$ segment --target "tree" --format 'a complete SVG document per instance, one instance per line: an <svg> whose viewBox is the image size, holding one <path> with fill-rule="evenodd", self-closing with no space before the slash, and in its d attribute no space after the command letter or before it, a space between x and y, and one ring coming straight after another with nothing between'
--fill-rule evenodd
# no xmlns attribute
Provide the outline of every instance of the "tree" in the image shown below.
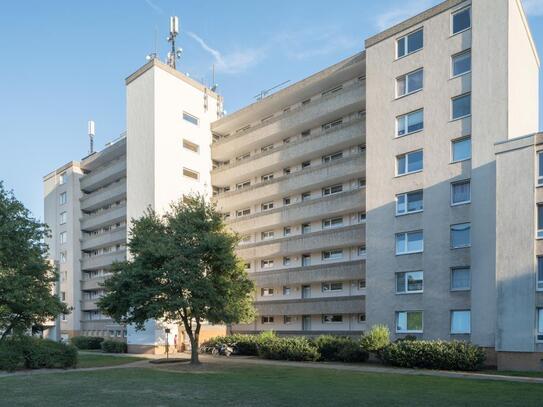
<svg viewBox="0 0 543 407"><path fill-rule="evenodd" d="M137 329L142 329L146 320L155 319L170 322L182 322L190 341L192 350L191 363L199 363L198 357L199 337L202 321L208 321L214 324L225 324L249 321L254 317L251 295L255 286L249 279L242 263L235 253L235 248L239 240L237 236L227 231L222 215L200 195L195 195L173 204L167 213L160 215L150 209L139 219L132 221L128 245L132 259L113 265L113 275L104 283L105 293L98 303L99 307L119 323L135 324Z"/></svg>
<svg viewBox="0 0 543 407"><path fill-rule="evenodd" d="M66 306L58 297L53 294L53 285L57 280L58 275L53 264L47 260L47 246L44 242L44 238L50 235L46 226L36 221L22 203L15 198L12 192L6 191L2 182L0 184L0 342L9 334L22 334L34 326L39 326L63 313L69 313Z"/></svg>

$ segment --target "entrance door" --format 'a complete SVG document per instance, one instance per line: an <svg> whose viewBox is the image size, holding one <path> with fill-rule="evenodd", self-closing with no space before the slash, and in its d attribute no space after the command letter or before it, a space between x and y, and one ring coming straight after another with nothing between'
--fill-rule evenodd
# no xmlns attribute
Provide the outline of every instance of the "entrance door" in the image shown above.
<svg viewBox="0 0 543 407"><path fill-rule="evenodd" d="M309 331L311 328L311 316L309 315L303 315L302 318L302 330L305 331Z"/></svg>

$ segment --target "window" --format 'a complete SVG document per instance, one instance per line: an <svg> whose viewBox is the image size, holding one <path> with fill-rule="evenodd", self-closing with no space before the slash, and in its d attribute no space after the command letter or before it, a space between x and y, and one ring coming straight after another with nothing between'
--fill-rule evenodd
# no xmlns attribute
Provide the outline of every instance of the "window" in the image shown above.
<svg viewBox="0 0 543 407"><path fill-rule="evenodd" d="M332 218L324 219L322 222L322 228L324 229L328 229L335 228L343 226L343 219L342 217L338 217L336 218Z"/></svg>
<svg viewBox="0 0 543 407"><path fill-rule="evenodd" d="M65 184L67 180L67 175L65 171L64 173L60 174L59 177L59 185L61 185Z"/></svg>
<svg viewBox="0 0 543 407"><path fill-rule="evenodd" d="M264 175L261 177L261 181L263 182L272 180L274 178L274 174L272 173Z"/></svg>
<svg viewBox="0 0 543 407"><path fill-rule="evenodd" d="M311 192L305 192L301 194L301 198L302 202L303 202L310 199L311 195Z"/></svg>
<svg viewBox="0 0 543 407"><path fill-rule="evenodd" d="M343 258L343 250L339 249L337 249L335 250L323 251L322 254L322 259L325 260L337 260Z"/></svg>
<svg viewBox="0 0 543 407"><path fill-rule="evenodd" d="M310 135L311 134L311 130L310 129L308 130L302 131L301 134L302 137L306 137Z"/></svg>
<svg viewBox="0 0 543 407"><path fill-rule="evenodd" d="M274 261L272 260L262 260L261 263L261 268L265 269L268 268L272 268L274 265Z"/></svg>
<svg viewBox="0 0 543 407"><path fill-rule="evenodd" d="M422 171L423 167L423 150L413 152L397 156L397 175L403 175L420 171Z"/></svg>
<svg viewBox="0 0 543 407"><path fill-rule="evenodd" d="M471 115L471 94L470 93L463 95L459 96L452 99L452 119L454 120L462 118Z"/></svg>
<svg viewBox="0 0 543 407"><path fill-rule="evenodd" d="M358 249L358 254L359 256L363 256L367 254L366 247L364 244L363 246L359 246Z"/></svg>
<svg viewBox="0 0 543 407"><path fill-rule="evenodd" d="M414 231L412 232L408 232L400 233L396 234L396 254L399 255L404 254L419 253L423 251L423 231Z"/></svg>
<svg viewBox="0 0 543 407"><path fill-rule="evenodd" d="M539 151L541 152L538 152L538 185L543 185L543 151Z"/></svg>
<svg viewBox="0 0 543 407"><path fill-rule="evenodd" d="M451 334L470 334L470 328L471 324L470 319L470 310L452 310L451 313Z"/></svg>
<svg viewBox="0 0 543 407"><path fill-rule="evenodd" d="M59 238L60 244L65 244L67 241L67 232L62 232L59 234Z"/></svg>
<svg viewBox="0 0 543 407"><path fill-rule="evenodd" d="M284 315L283 320L284 318L284 324L288 324L287 325L292 323L292 316Z"/></svg>
<svg viewBox="0 0 543 407"><path fill-rule="evenodd" d="M67 212L62 212L61 214L60 212L59 223L60 224L62 224L60 225L67 223Z"/></svg>
<svg viewBox="0 0 543 407"><path fill-rule="evenodd" d="M423 292L423 271L415 271L413 272L402 272L396 273L396 293L419 293Z"/></svg>
<svg viewBox="0 0 543 407"><path fill-rule="evenodd" d="M67 203L67 192L62 192L59 196L59 204L62 205Z"/></svg>
<svg viewBox="0 0 543 407"><path fill-rule="evenodd" d="M322 93L321 95L324 97L338 92L342 90L343 89L343 85L340 85L333 88L323 92Z"/></svg>
<svg viewBox="0 0 543 407"><path fill-rule="evenodd" d="M472 8L468 7L463 9L452 14L452 35L459 33L468 29L471 27L471 9Z"/></svg>
<svg viewBox="0 0 543 407"><path fill-rule="evenodd" d="M471 159L471 138L469 137L455 140L452 141L452 162L457 162L466 160Z"/></svg>
<svg viewBox="0 0 543 407"><path fill-rule="evenodd" d="M289 236L291 233L291 227L289 226L285 226L287 227L284 227L283 231L283 235L285 236Z"/></svg>
<svg viewBox="0 0 543 407"><path fill-rule="evenodd" d="M307 98L309 99L306 99L301 102L302 106L309 104L311 102L311 98Z"/></svg>
<svg viewBox="0 0 543 407"><path fill-rule="evenodd" d="M322 321L324 324L331 323L342 323L343 321L343 315L337 314L332 315L326 314L327 315L322 315Z"/></svg>
<svg viewBox="0 0 543 407"><path fill-rule="evenodd" d="M358 315L358 320L361 324L362 323L366 321L366 314L364 313L362 313Z"/></svg>
<svg viewBox="0 0 543 407"><path fill-rule="evenodd" d="M306 234L311 232L311 224L309 223L305 223L301 225L301 232L302 234Z"/></svg>
<svg viewBox="0 0 543 407"><path fill-rule="evenodd" d="M66 296L65 292L61 291L60 296L61 301L65 301L66 300Z"/></svg>
<svg viewBox="0 0 543 407"><path fill-rule="evenodd" d="M184 176L192 179L197 180L199 179L199 173L193 170L187 168L183 168L183 174Z"/></svg>
<svg viewBox="0 0 543 407"><path fill-rule="evenodd" d="M326 282L321 284L321 288L322 292L333 291L342 291L343 289L343 283L341 282Z"/></svg>
<svg viewBox="0 0 543 407"><path fill-rule="evenodd" d="M245 270L250 270L251 268L251 263L244 263L244 266Z"/></svg>
<svg viewBox="0 0 543 407"><path fill-rule="evenodd" d="M274 237L274 231L265 231L261 233L261 240L266 240L273 239Z"/></svg>
<svg viewBox="0 0 543 407"><path fill-rule="evenodd" d="M309 254L303 254L302 257L302 266L310 266L311 264L311 255Z"/></svg>
<svg viewBox="0 0 543 407"><path fill-rule="evenodd" d="M274 289L272 288L261 288L261 296L273 296L274 294Z"/></svg>
<svg viewBox="0 0 543 407"><path fill-rule="evenodd" d="M283 144L287 144L291 142L291 138L289 137L283 139Z"/></svg>
<svg viewBox="0 0 543 407"><path fill-rule="evenodd" d="M406 135L422 130L424 126L424 114L422 109L420 110L403 115L399 116L396 120L397 128L396 136L398 137Z"/></svg>
<svg viewBox="0 0 543 407"><path fill-rule="evenodd" d="M537 207L537 233L537 237L539 238L543 238L543 204L538 204Z"/></svg>
<svg viewBox="0 0 543 407"><path fill-rule="evenodd" d="M306 162L302 162L301 167L303 169L304 169L310 166L311 165L311 161L304 161Z"/></svg>
<svg viewBox="0 0 543 407"><path fill-rule="evenodd" d="M66 263L67 259L67 253L63 251L64 252L60 252L60 263Z"/></svg>
<svg viewBox="0 0 543 407"><path fill-rule="evenodd" d="M291 172L291 168L289 167L287 167L283 169L283 175L289 175Z"/></svg>
<svg viewBox="0 0 543 407"><path fill-rule="evenodd" d="M358 281L358 289L365 289L366 287L366 280L364 279Z"/></svg>
<svg viewBox="0 0 543 407"><path fill-rule="evenodd" d="M470 267L455 267L451 269L451 291L463 291L470 290L470 279L471 281L470 272Z"/></svg>
<svg viewBox="0 0 543 407"><path fill-rule="evenodd" d="M249 158L250 156L250 152L248 153L246 153L236 157L236 161L242 161Z"/></svg>
<svg viewBox="0 0 543 407"><path fill-rule="evenodd" d="M183 112L183 119L188 122L192 124L197 126L199 124L199 120L197 117L190 114L186 112Z"/></svg>
<svg viewBox="0 0 543 407"><path fill-rule="evenodd" d="M543 341L543 308L538 308L538 325L537 340L539 341Z"/></svg>
<svg viewBox="0 0 543 407"><path fill-rule="evenodd" d="M340 159L343 157L343 153L342 151L327 155L322 157L322 161L323 163L327 163L335 160Z"/></svg>
<svg viewBox="0 0 543 407"><path fill-rule="evenodd" d="M291 258L289 257L283 257L283 264L284 266L288 266L291 265Z"/></svg>
<svg viewBox="0 0 543 407"><path fill-rule="evenodd" d="M249 187L251 185L251 181L249 180L247 180L240 183L236 184L236 189L240 190Z"/></svg>
<svg viewBox="0 0 543 407"><path fill-rule="evenodd" d="M291 198L289 197L284 197L283 200L283 205L290 205L291 203Z"/></svg>
<svg viewBox="0 0 543 407"><path fill-rule="evenodd" d="M274 145L272 144L265 146L261 148L261 152L265 152L273 149L274 147Z"/></svg>
<svg viewBox="0 0 543 407"><path fill-rule="evenodd" d="M343 186L342 184L338 184L338 185L329 186L322 189L322 195L325 196L326 196L342 192L343 190Z"/></svg>
<svg viewBox="0 0 543 407"><path fill-rule="evenodd" d="M462 75L471 72L471 50L469 50L452 56L452 76L454 77Z"/></svg>
<svg viewBox="0 0 543 407"><path fill-rule="evenodd" d="M423 311L401 311L396 313L396 333L423 333Z"/></svg>
<svg viewBox="0 0 543 407"><path fill-rule="evenodd" d="M274 317L272 316L262 316L261 319L262 324L273 324L274 322Z"/></svg>
<svg viewBox="0 0 543 407"><path fill-rule="evenodd" d="M410 54L423 48L423 29L421 29L416 31L398 39L397 42L397 59L402 57Z"/></svg>
<svg viewBox="0 0 543 407"><path fill-rule="evenodd" d="M396 80L396 92L397 98L414 92L423 89L423 68L418 70L399 77Z"/></svg>
<svg viewBox="0 0 543 407"><path fill-rule="evenodd" d="M462 180L464 181L455 182L451 183L451 205L458 205L470 203L471 195L470 180Z"/></svg>
<svg viewBox="0 0 543 407"><path fill-rule="evenodd" d="M365 224L366 220L366 213L364 212L360 212L359 215L359 222L364 222Z"/></svg>
<svg viewBox="0 0 543 407"><path fill-rule="evenodd" d="M270 210L274 208L274 202L266 202L268 203L263 203L261 206L262 211L265 211Z"/></svg>
<svg viewBox="0 0 543 407"><path fill-rule="evenodd" d="M343 119L339 119L323 124L322 126L322 130L325 131L341 125L343 123Z"/></svg>
<svg viewBox="0 0 543 407"><path fill-rule="evenodd" d="M358 188L365 188L366 186L366 179L362 178L361 178L359 179L358 180Z"/></svg>
<svg viewBox="0 0 543 407"><path fill-rule="evenodd" d="M247 216L250 215L251 211L250 208L246 208L246 209L237 210L236 212L236 216L239 217Z"/></svg>
<svg viewBox="0 0 543 407"><path fill-rule="evenodd" d="M452 225L450 229L451 248L454 249L468 247L471 245L470 229L471 225L470 223L465 223L461 224Z"/></svg>
<svg viewBox="0 0 543 407"><path fill-rule="evenodd" d="M416 191L402 194L396 196L396 214L401 215L419 212L423 210L423 191Z"/></svg>

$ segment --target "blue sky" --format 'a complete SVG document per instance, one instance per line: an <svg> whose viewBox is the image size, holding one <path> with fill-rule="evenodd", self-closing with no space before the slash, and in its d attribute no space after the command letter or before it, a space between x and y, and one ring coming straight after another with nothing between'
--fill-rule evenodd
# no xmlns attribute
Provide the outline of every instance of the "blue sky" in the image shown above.
<svg viewBox="0 0 543 407"><path fill-rule="evenodd" d="M145 63L145 55L154 50L156 36L160 55L165 57L169 15L179 15L182 32L178 43L185 51L178 68L205 83L211 83L211 65L216 65L216 81L225 99L226 110L231 112L253 101L254 94L287 80L297 81L362 49L365 38L440 2L440 0L342 0L332 3L321 0L220 1L216 0L96 0L87 2L62 0L53 1L21 0L0 3L0 49L2 54L0 68L0 177L31 210L36 217L42 218L42 176L64 163L82 158L87 152L86 122L90 117L96 121L98 149L125 130L125 99L124 78ZM524 0L539 53L543 58L543 0Z"/></svg>

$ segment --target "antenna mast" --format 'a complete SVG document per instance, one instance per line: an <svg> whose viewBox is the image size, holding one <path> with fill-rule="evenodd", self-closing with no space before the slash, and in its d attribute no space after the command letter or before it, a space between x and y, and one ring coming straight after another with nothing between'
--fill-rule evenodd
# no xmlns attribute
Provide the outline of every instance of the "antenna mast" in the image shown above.
<svg viewBox="0 0 543 407"><path fill-rule="evenodd" d="M167 40L171 45L171 49L167 57L167 64L174 69L176 69L176 60L181 57L182 49L180 48L176 48L175 41L176 38L179 33L179 20L177 16L171 16L170 19L170 32L168 38L167 36Z"/></svg>
<svg viewBox="0 0 543 407"><path fill-rule="evenodd" d="M95 123L93 120L89 120L88 123L88 133L90 145L89 154L90 155L94 153L94 145L95 127Z"/></svg>

